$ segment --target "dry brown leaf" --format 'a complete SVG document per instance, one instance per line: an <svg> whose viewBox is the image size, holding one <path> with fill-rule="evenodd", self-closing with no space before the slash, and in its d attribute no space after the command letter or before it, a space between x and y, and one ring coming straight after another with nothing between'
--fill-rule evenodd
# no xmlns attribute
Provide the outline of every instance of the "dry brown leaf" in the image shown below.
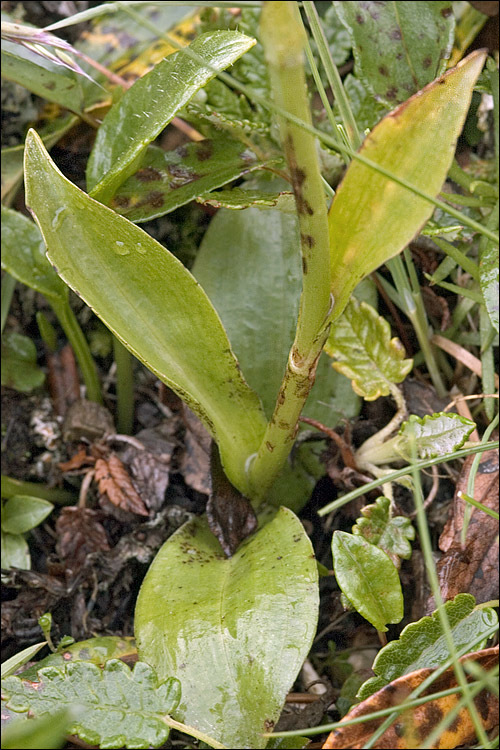
<svg viewBox="0 0 500 750"><path fill-rule="evenodd" d="M249 500L240 493L229 481L223 471L217 447L212 442L211 457L212 490L207 505L207 516L209 527L218 540L226 556L231 557L237 549L240 543L257 529L258 523L255 513Z"/></svg>
<svg viewBox="0 0 500 750"><path fill-rule="evenodd" d="M78 371L72 347L68 344L62 348L60 352L48 352L46 357L47 367L47 384L49 392L56 414L63 417L66 413L68 408L80 398L80 385Z"/></svg>
<svg viewBox="0 0 500 750"><path fill-rule="evenodd" d="M392 725L373 746L375 749L400 750L425 746L425 740L446 714L452 711L461 695L457 693L431 701L415 708L403 712ZM367 715L375 711L386 709L400 705L434 670L430 669L420 669L395 680L355 707L344 717L344 721ZM325 750L342 750L362 748L385 719L385 717L358 724L339 728L331 732L323 746ZM476 736L469 712L464 707L432 748L450 749L473 742ZM484 689L473 699L482 721L486 732L498 726L498 697ZM498 646L466 655L460 661L472 660L484 670L492 670L498 663ZM419 696L423 697L457 686L453 666L438 677L433 684Z"/></svg>
<svg viewBox="0 0 500 750"><path fill-rule="evenodd" d="M185 449L180 462L180 470L187 485L199 492L207 495L211 492L210 471L210 450L211 438L201 422L187 407L183 406L182 415L186 426L185 443Z"/></svg>
<svg viewBox="0 0 500 750"><path fill-rule="evenodd" d="M498 598L499 584L498 565L498 523L495 519L478 509L474 508L467 531L465 548L461 545L461 536L465 509L468 504L462 498L459 493L466 493L468 479L473 459L471 455L464 463L456 488L454 499L448 520L439 541L439 547L445 553L437 565L437 569L442 596L444 600L452 599L459 593L471 593L479 603ZM474 498L489 508L498 512L499 506L499 467L497 451L491 450L482 454L475 480ZM429 601L428 608L434 609L433 601Z"/></svg>
<svg viewBox="0 0 500 750"><path fill-rule="evenodd" d="M87 453L85 446L81 446L76 454L72 456L69 460L58 464L59 469L64 473L80 469L85 466L93 466L95 462L95 458Z"/></svg>
<svg viewBox="0 0 500 750"><path fill-rule="evenodd" d="M78 570L83 566L88 555L94 552L108 551L110 548L105 530L100 522L101 512L87 508L67 507L62 510L56 524L57 541L56 548L58 555L65 563L67 567L74 571Z"/></svg>
<svg viewBox="0 0 500 750"><path fill-rule="evenodd" d="M115 454L111 454L107 459L100 458L96 460L95 469L95 479L98 483L100 493L106 495L112 504L122 509L139 515L148 516L148 512L141 498L133 486L131 479L123 464Z"/></svg>

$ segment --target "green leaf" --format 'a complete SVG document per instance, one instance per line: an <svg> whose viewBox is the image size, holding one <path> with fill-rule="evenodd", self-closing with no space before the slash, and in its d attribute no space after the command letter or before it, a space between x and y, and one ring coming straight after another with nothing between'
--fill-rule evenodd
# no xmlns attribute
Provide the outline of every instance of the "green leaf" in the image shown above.
<svg viewBox="0 0 500 750"><path fill-rule="evenodd" d="M367 541L383 550L391 559L395 565L399 568L399 558L407 559L411 557L412 549L409 540L415 539L415 530L409 518L402 516L391 517L390 507L391 503L387 497L379 497L375 504L367 505L361 509L362 518L358 518L352 529L353 534L362 536Z"/></svg>
<svg viewBox="0 0 500 750"><path fill-rule="evenodd" d="M189 50L203 60L194 60L185 49L164 59L135 83L109 111L98 131L96 141L87 167L87 185L96 199L107 203L123 182L136 171L140 159L147 145L152 142L194 94L214 77L216 73L225 69L255 44L255 40L234 31L218 31L202 35L190 45Z"/></svg>
<svg viewBox="0 0 500 750"><path fill-rule="evenodd" d="M2 729L2 750L51 750L62 747L66 744L66 736L72 713L67 710L61 710L49 716L24 721L20 721L13 715L15 720Z"/></svg>
<svg viewBox="0 0 500 750"><path fill-rule="evenodd" d="M483 297L487 312L492 325L498 333L499 331L499 248L491 242L487 241L481 256L479 268L480 274L480 284Z"/></svg>
<svg viewBox="0 0 500 750"><path fill-rule="evenodd" d="M10 675L34 657L47 643L47 641L41 641L43 642L31 645L19 652L2 663L1 668L1 675L2 679Z"/></svg>
<svg viewBox="0 0 500 750"><path fill-rule="evenodd" d="M135 642L132 637L102 636L74 643L64 648L59 647L58 651L50 654L40 661L22 672L21 677L28 680L35 680L38 670L48 666L59 667L74 661L83 661L90 662L98 666L103 666L108 660L126 657L136 653Z"/></svg>
<svg viewBox="0 0 500 750"><path fill-rule="evenodd" d="M286 696L308 652L315 632L318 603L318 573L311 544L300 522L289 509L281 508L273 520L242 544L232 558L226 559L204 519L196 518L186 524L166 541L148 571L138 597L135 620L135 629L140 657L155 667L160 677L171 673L182 681L182 700L173 717L205 732L228 747L265 748L266 741L261 734L277 722Z"/></svg>
<svg viewBox="0 0 500 750"><path fill-rule="evenodd" d="M152 146L147 149L140 169L121 186L110 202L110 206L122 215L135 222L140 222L161 216L187 203L204 194L272 161L259 159L252 151L241 143L228 138L220 138L182 145L174 151L168 152Z"/></svg>
<svg viewBox="0 0 500 750"><path fill-rule="evenodd" d="M444 72L453 45L455 24L452 3L433 0L418 2L334 2L335 7L340 18L351 33L357 74L378 100L391 107L402 102Z"/></svg>
<svg viewBox="0 0 500 750"><path fill-rule="evenodd" d="M1 567L7 569L14 567L27 570L31 569L31 560L28 545L23 536L19 534L11 534L3 531L1 529Z"/></svg>
<svg viewBox="0 0 500 750"><path fill-rule="evenodd" d="M301 750L307 747L311 740L307 737L295 736L290 736L286 737L282 737L270 738L266 746L266 750Z"/></svg>
<svg viewBox="0 0 500 750"><path fill-rule="evenodd" d="M180 683L171 677L160 682L151 666L142 662L137 662L132 672L121 660L111 660L106 663L103 669L87 662L75 662L62 668L48 667L39 670L37 682L25 681L18 677L12 676L2 681L2 693L7 697L6 705L14 711L29 711L36 717L54 713L64 707L77 704L84 709L77 717L71 720L68 731L88 743L108 747L146 748L159 746L167 740L170 730L161 718L166 714L170 714L180 699Z"/></svg>
<svg viewBox="0 0 500 750"><path fill-rule="evenodd" d="M38 525L50 514L54 507L53 504L37 497L17 495L9 499L2 508L2 515L1 524L3 531L13 534L21 534L30 530Z"/></svg>
<svg viewBox="0 0 500 750"><path fill-rule="evenodd" d="M414 448L419 459L424 459L447 455L461 448L476 427L474 422L462 416L443 412L426 416L422 418L412 414L407 421L400 427L395 449L410 461Z"/></svg>
<svg viewBox="0 0 500 750"><path fill-rule="evenodd" d="M438 614L436 610L431 616L427 616L405 627L397 640L392 641L379 651L372 668L376 676L366 681L359 690L357 696L360 700L364 700L397 678L422 668L437 668L450 657L446 638ZM475 609L475 598L469 594L459 594L451 601L444 603L456 649L460 650L467 646L480 648L479 643L483 637L482 633L488 634L492 626L498 623L498 618L493 608Z"/></svg>
<svg viewBox="0 0 500 750"><path fill-rule="evenodd" d="M379 631L387 631L386 623L398 623L402 619L404 603L399 576L396 568L386 553L359 536L352 535L342 531L335 531L332 540L332 548L334 571L339 587L357 611Z"/></svg>
<svg viewBox="0 0 500 750"><path fill-rule="evenodd" d="M328 340L324 348L328 355L335 358L332 367L336 370L352 380L352 389L366 400L371 401L390 394L392 384L402 382L413 366L413 359L404 359L405 351L398 338L391 338L390 324L369 304L352 299L347 306L342 316L337 319L332 327Z"/></svg>
<svg viewBox="0 0 500 750"><path fill-rule="evenodd" d="M35 345L31 339L15 332L8 332L2 336L1 349L2 354L1 363L1 385L10 387L21 392L29 392L41 386L46 376L36 365L37 355Z"/></svg>
<svg viewBox="0 0 500 750"><path fill-rule="evenodd" d="M223 465L230 481L245 494L246 488L245 463L249 455L258 449L265 427L265 419L257 396L244 381L219 318L205 294L192 276L175 257L146 233L110 209L96 202L65 179L52 162L36 134L30 133L26 143L26 173L27 201L34 213L45 238L49 259L57 265L61 276L89 305L130 351L181 397L203 421L219 445Z"/></svg>
<svg viewBox="0 0 500 750"><path fill-rule="evenodd" d="M352 74L348 74L343 81L344 88L350 104L354 116L360 131L371 130L387 113L389 109L379 102L375 101L373 95L363 83ZM339 109L337 104L334 111Z"/></svg>
<svg viewBox="0 0 500 750"><path fill-rule="evenodd" d="M50 298L56 298L61 301L67 301L67 288L47 259L45 244L39 229L35 223L20 213L2 206L1 210L2 230L1 246L2 258L2 268L6 270L19 281ZM57 210L55 220L57 222Z"/></svg>
<svg viewBox="0 0 500 750"><path fill-rule="evenodd" d="M405 247L418 232L433 212L433 205L355 159L350 165L333 201L329 214L332 289L338 314L342 312L358 282ZM484 63L485 52L475 52L441 78L407 101L380 121L366 138L359 153L395 175L431 195L437 195L441 189L454 155L456 142L467 113L474 84Z"/></svg>
<svg viewBox="0 0 500 750"><path fill-rule="evenodd" d="M262 210L269 208L276 207L282 212L293 213L296 211L293 193L287 192L270 193L257 190L247 190L239 188L232 188L234 189L223 190L206 193L197 197L197 202L217 208L223 207L234 210L239 210L248 208L253 206L258 207Z"/></svg>
<svg viewBox="0 0 500 750"><path fill-rule="evenodd" d="M84 97L80 76L38 55L22 46L2 39L2 51L1 55L2 67L2 77L21 85L33 93L47 100L55 103L77 114L82 114L84 107ZM95 89L99 90L96 84L92 84Z"/></svg>

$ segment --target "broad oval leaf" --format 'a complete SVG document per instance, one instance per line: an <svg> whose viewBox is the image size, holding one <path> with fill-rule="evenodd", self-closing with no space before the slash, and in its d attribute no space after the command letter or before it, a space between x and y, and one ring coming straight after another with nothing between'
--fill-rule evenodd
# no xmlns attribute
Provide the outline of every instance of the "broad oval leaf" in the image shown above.
<svg viewBox="0 0 500 750"><path fill-rule="evenodd" d="M8 499L2 509L2 515L1 524L3 531L13 534L21 534L30 530L38 525L50 514L54 507L53 504L45 500L35 497L23 495L18 495Z"/></svg>
<svg viewBox="0 0 500 750"><path fill-rule="evenodd" d="M369 679L362 685L357 694L358 699L363 700L397 678L422 668L435 668L444 663L449 657L449 648L437 610L434 613L406 626L402 631L398 639L390 642L379 651L372 666L376 676ZM493 626L499 622L495 610L489 607L475 609L475 598L469 594L459 594L451 601L445 602L445 608L456 649L460 651L465 648L479 648L481 640L489 635Z"/></svg>
<svg viewBox="0 0 500 750"><path fill-rule="evenodd" d="M210 201L211 191L249 172L273 161L261 159L242 143L226 137L205 140L184 145L170 152L151 146L147 149L139 170L125 181L111 200L109 205L120 214L137 223L161 216L195 199L202 194L208 193L206 203Z"/></svg>
<svg viewBox="0 0 500 750"><path fill-rule="evenodd" d="M379 631L387 631L386 623L398 623L402 619L404 603L398 572L387 554L361 537L341 531L335 531L332 540L332 548L334 571L339 586L344 594L357 611Z"/></svg>
<svg viewBox="0 0 500 750"><path fill-rule="evenodd" d="M222 462L231 482L245 494L246 488L245 463L249 455L258 449L265 427L265 418L258 398L243 379L220 320L206 295L192 276L172 254L143 231L110 209L93 200L69 182L54 165L36 134L31 131L26 142L26 176L27 200L42 231L50 261L58 266L60 277L81 296L130 351L181 397L203 421L219 445Z"/></svg>
<svg viewBox="0 0 500 750"><path fill-rule="evenodd" d="M87 185L96 199L106 202L112 197L116 190L136 169L144 150L158 135L195 93L213 78L220 71L224 70L255 44L255 40L235 31L216 31L204 34L194 41L188 49L173 54L156 65L152 70L137 81L109 111L98 131L95 144L89 160L87 171Z"/></svg>
<svg viewBox="0 0 500 750"><path fill-rule="evenodd" d="M19 534L11 534L1 530L1 567L5 569L12 567L29 570L31 566L31 560L28 545L23 536Z"/></svg>
<svg viewBox="0 0 500 750"><path fill-rule="evenodd" d="M405 359L405 350L398 338L392 338L389 323L369 304L352 299L347 306L342 316L337 319L331 329L328 340L324 348L328 355L336 358L331 367L351 379L353 390L368 402L390 394L391 385L402 382L413 366L413 359Z"/></svg>
<svg viewBox="0 0 500 750"><path fill-rule="evenodd" d="M2 205L1 211L2 229L1 247L2 257L2 268L6 270L17 280L50 298L56 298L61 301L67 301L67 288L47 259L44 240L37 225L32 221L18 212L7 208Z"/></svg>
<svg viewBox="0 0 500 750"><path fill-rule="evenodd" d="M444 412L426 416L422 418L412 414L407 421L403 423L398 434L396 450L409 460L414 450L419 459L433 458L439 456L443 456L461 448L476 427L474 422L457 414L451 414Z"/></svg>
<svg viewBox="0 0 500 750"><path fill-rule="evenodd" d="M41 386L45 379L45 375L36 363L37 357L35 344L31 339L14 331L9 331L2 336L1 347L1 384L21 392L29 392Z"/></svg>
<svg viewBox="0 0 500 750"><path fill-rule="evenodd" d="M448 1L433 0L414 2L334 2L335 8L342 21L351 32L357 74L373 93L376 99L391 107L404 101L439 75L444 72L453 45L455 24L452 3Z"/></svg>
<svg viewBox="0 0 500 750"><path fill-rule="evenodd" d="M286 696L310 648L316 627L318 602L317 568L311 544L300 522L289 509L281 508L275 518L242 544L232 558L226 558L204 519L196 518L186 524L166 541L148 571L138 597L135 620L135 629L140 657L154 666L160 677L173 674L182 682L182 700L173 717L203 731L230 748L264 748L267 740L260 734L270 729L278 719Z"/></svg>
<svg viewBox="0 0 500 750"><path fill-rule="evenodd" d="M329 214L332 291L335 297L337 315L341 314L358 282L405 247L433 213L433 204L354 159L335 195ZM474 84L481 71L485 57L485 51L475 51L456 67L415 95L381 120L366 138L360 150L361 155L434 197L440 191L452 161L457 139L468 111Z"/></svg>
<svg viewBox="0 0 500 750"><path fill-rule="evenodd" d="M104 747L128 747L141 748L158 747L168 739L169 727L163 720L164 714L170 714L179 701L181 690L179 681L170 677L160 681L151 667L143 662L137 662L132 670L119 659L107 661L103 669L86 662L75 662L60 668L46 667L39 670L37 680L32 682L13 675L2 681L2 694L5 698L7 707L15 711L23 712L29 710L34 717L55 713L62 708L76 704L84 708L70 722L68 733L77 735L86 742Z"/></svg>

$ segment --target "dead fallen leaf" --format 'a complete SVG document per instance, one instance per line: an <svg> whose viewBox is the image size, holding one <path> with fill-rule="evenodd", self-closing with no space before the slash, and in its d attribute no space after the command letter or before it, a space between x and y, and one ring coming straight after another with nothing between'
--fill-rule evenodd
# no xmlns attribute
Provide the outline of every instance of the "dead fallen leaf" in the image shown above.
<svg viewBox="0 0 500 750"><path fill-rule="evenodd" d="M81 469L83 467L93 466L96 460L94 456L88 454L85 446L80 446L76 454L72 456L69 460L58 464L59 469L64 473Z"/></svg>
<svg viewBox="0 0 500 750"><path fill-rule="evenodd" d="M479 603L498 598L499 584L498 565L498 523L495 519L478 509L474 508L467 531L465 548L461 545L461 536L465 509L467 504L458 493L467 491L467 484L473 457L469 456L464 464L457 485L448 520L439 540L439 547L445 553L437 564L437 569L441 591L444 600L453 599L457 593L471 593ZM482 453L475 481L474 498L489 508L499 511L499 467L497 451L492 450ZM433 601L429 600L427 609L434 609Z"/></svg>
<svg viewBox="0 0 500 750"><path fill-rule="evenodd" d="M139 515L148 516L148 512L141 498L133 486L132 481L128 473L123 464L115 454L111 454L107 459L100 458L96 460L95 469L95 479L98 483L100 493L107 496L112 504L122 509Z"/></svg>
<svg viewBox="0 0 500 750"><path fill-rule="evenodd" d="M182 416L186 426L185 443L185 449L180 461L180 470L187 485L198 492L208 495L211 491L210 474L210 450L211 438L201 422L191 410L183 405Z"/></svg>
<svg viewBox="0 0 500 750"><path fill-rule="evenodd" d="M83 439L87 440L91 442L101 439L105 434L115 434L115 429L111 413L103 406L97 403L81 399L73 404L68 410L65 417L63 425L63 437L66 442L79 442Z"/></svg>
<svg viewBox="0 0 500 750"><path fill-rule="evenodd" d="M83 566L88 555L94 552L108 551L110 548L105 530L100 521L102 512L87 508L67 507L62 509L56 524L57 543L56 548L58 555L71 570L76 571Z"/></svg>
<svg viewBox="0 0 500 750"><path fill-rule="evenodd" d="M453 709L460 697L458 693L424 703L416 708L404 711L392 725L373 746L375 749L402 750L424 746L446 750L474 742L476 735L467 709L462 709L446 731L441 736L438 742L431 746L425 745L425 740L446 714ZM344 721L367 715L375 711L398 706L435 670L420 669L395 680L355 707L344 717ZM381 718L354 725L340 727L331 732L323 746L325 750L362 748L385 719ZM487 732L498 725L498 697L484 689L475 697L474 702ZM466 655L460 661L472 660L484 670L492 670L498 663L498 646ZM433 682L433 684L419 696L423 697L457 686L454 671L452 666Z"/></svg>
<svg viewBox="0 0 500 750"><path fill-rule="evenodd" d="M142 450L128 443L119 456L122 461L129 469L134 480L134 484L144 503L151 510L159 510L165 500L165 493L169 483L171 460L177 444L175 433L178 427L178 422L177 418L164 421L154 427L142 430L134 437L146 448Z"/></svg>
<svg viewBox="0 0 500 750"><path fill-rule="evenodd" d="M229 481L223 471L216 445L213 442L211 452L211 462L212 490L207 505L207 516L209 527L218 540L226 556L231 557L237 549L240 543L257 529L258 523L255 513L249 500L242 495Z"/></svg>
<svg viewBox="0 0 500 750"><path fill-rule="evenodd" d="M80 399L80 385L78 371L72 347L68 343L58 352L47 352L46 358L47 368L47 384L50 396L56 413L60 416L64 416L71 405Z"/></svg>

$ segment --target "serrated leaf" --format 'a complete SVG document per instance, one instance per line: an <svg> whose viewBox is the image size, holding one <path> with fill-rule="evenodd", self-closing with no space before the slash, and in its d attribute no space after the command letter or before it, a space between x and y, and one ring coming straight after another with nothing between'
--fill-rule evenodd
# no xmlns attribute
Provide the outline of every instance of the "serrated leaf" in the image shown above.
<svg viewBox="0 0 500 750"><path fill-rule="evenodd" d="M201 195L196 198L197 202L217 208L223 207L234 210L241 210L254 206L263 209L276 207L281 211L289 213L293 213L296 211L293 193L287 192L270 193L257 190L247 190L239 188L216 191Z"/></svg>
<svg viewBox="0 0 500 750"><path fill-rule="evenodd" d="M492 325L498 333L499 331L499 247L490 241L487 241L481 256L479 268L481 290L488 315Z"/></svg>
<svg viewBox="0 0 500 750"><path fill-rule="evenodd" d="M257 396L248 386L242 376L220 320L206 295L192 276L172 254L138 227L88 196L66 180L50 159L38 137L32 131L26 141L26 176L27 200L44 235L50 260L58 266L60 275L87 303L128 349L181 397L203 421L218 443L224 467L230 481L245 494L246 488L245 463L249 455L258 449L265 427L265 419Z"/></svg>
<svg viewBox="0 0 500 750"><path fill-rule="evenodd" d="M45 500L35 497L23 495L19 495L9 498L2 508L1 526L4 531L13 534L21 534L26 532L38 525L50 514L54 507L53 504Z"/></svg>
<svg viewBox="0 0 500 750"><path fill-rule="evenodd" d="M10 330L2 336L1 347L1 382L3 386L7 386L21 392L30 392L43 384L45 377L44 373L39 369L36 363L37 358L36 347L32 340L25 336Z"/></svg>
<svg viewBox="0 0 500 750"><path fill-rule="evenodd" d="M335 531L332 540L332 548L334 571L339 587L357 611L379 631L387 631L386 623L399 623L403 616L403 597L398 572L387 554L359 536L355 536L342 531Z"/></svg>
<svg viewBox="0 0 500 750"><path fill-rule="evenodd" d="M120 214L137 223L159 217L185 204L201 195L211 191L255 169L271 163L273 159L265 160L258 158L251 150L241 143L228 138L219 137L181 146L175 150L170 152L151 146L147 150L139 170L125 181L111 200L109 205Z"/></svg>
<svg viewBox="0 0 500 750"><path fill-rule="evenodd" d="M409 540L415 539L415 530L409 518L402 516L391 517L390 509L391 501L385 497L379 497L375 503L361 508L362 517L357 519L356 523L352 528L352 533L363 537L367 541L383 550L391 559L395 565L399 568L399 559L407 559L411 557L412 549Z"/></svg>
<svg viewBox="0 0 500 750"><path fill-rule="evenodd" d="M102 667L107 661L138 654L133 637L101 636L74 643L53 653L49 653L46 657L22 672L21 677L28 680L36 680L38 670L47 666L58 667L77 661L86 661Z"/></svg>
<svg viewBox="0 0 500 750"><path fill-rule="evenodd" d="M2 205L1 209L2 231L1 244L2 262L2 268L6 270L19 281L50 298L56 298L61 301L67 301L67 288L47 259L45 244L40 231L35 223L23 215Z"/></svg>
<svg viewBox="0 0 500 750"><path fill-rule="evenodd" d="M331 367L351 379L353 390L365 399L371 401L390 394L392 384L402 382L413 366L413 359L404 359L405 351L399 339L392 338L389 323L381 316L369 304L352 299L347 306L342 316L335 321L324 349L328 355L336 358Z"/></svg>
<svg viewBox="0 0 500 750"><path fill-rule="evenodd" d="M110 110L100 126L87 168L87 185L96 199L106 203L126 179L133 174L147 145L152 142L187 102L220 71L224 70L255 44L255 40L235 31L218 31L199 36L188 49L202 60L194 60L185 49L164 59L134 84Z"/></svg>
<svg viewBox="0 0 500 750"><path fill-rule="evenodd" d="M265 748L266 740L261 734L277 722L286 696L309 650L316 629L318 600L317 568L311 544L301 524L291 511L282 507L275 517L253 536L244 541L233 556L227 560L204 519L196 518L186 524L166 541L148 571L139 594L135 618L135 629L140 657L152 664L161 676L171 674L182 680L182 701L173 716L232 748Z"/></svg>
<svg viewBox="0 0 500 750"><path fill-rule="evenodd" d="M419 231L434 211L432 204L360 162L353 159L336 193L329 214L332 290L339 315L343 311L355 287L359 281L403 249ZM363 156L430 195L437 195L445 180L455 152L456 142L467 114L474 84L481 71L486 56L483 50L471 54L456 67L412 97L382 119L365 139L359 152Z"/></svg>
<svg viewBox="0 0 500 750"><path fill-rule="evenodd" d="M357 693L358 699L363 700L397 678L423 668L434 668L439 666L449 658L449 651L446 638L443 631L437 610L432 614L406 626L397 640L392 641L379 651L372 668L376 675L365 682ZM475 609L475 598L469 594L459 594L451 601L444 603L456 649L460 650L469 644L471 649L480 642L483 633L487 635L499 620L493 608Z"/></svg>
<svg viewBox="0 0 500 750"><path fill-rule="evenodd" d="M417 2L334 2L335 7L340 18L351 33L357 74L374 94L376 99L391 107L402 102L444 72L453 45L455 21L451 1Z"/></svg>
<svg viewBox="0 0 500 750"><path fill-rule="evenodd" d="M397 451L409 460L414 449L419 460L443 456L461 448L476 427L475 423L468 419L459 415L442 412L426 416L422 418L412 414L408 420L404 422L399 431L396 446Z"/></svg>
<svg viewBox="0 0 500 750"><path fill-rule="evenodd" d="M85 709L70 722L69 733L77 735L88 744L97 744L102 748L124 747L129 748L158 747L168 739L169 728L162 720L163 715L171 713L179 701L181 689L178 680L171 678L159 681L154 671L148 664L138 661L132 670L120 660L111 660L106 663L103 669L87 662L74 662L62 668L48 667L39 670L37 682L27 681L13 675L2 681L2 691L6 698L6 705L14 711L29 711L36 717L54 713L64 707L78 704Z"/></svg>

